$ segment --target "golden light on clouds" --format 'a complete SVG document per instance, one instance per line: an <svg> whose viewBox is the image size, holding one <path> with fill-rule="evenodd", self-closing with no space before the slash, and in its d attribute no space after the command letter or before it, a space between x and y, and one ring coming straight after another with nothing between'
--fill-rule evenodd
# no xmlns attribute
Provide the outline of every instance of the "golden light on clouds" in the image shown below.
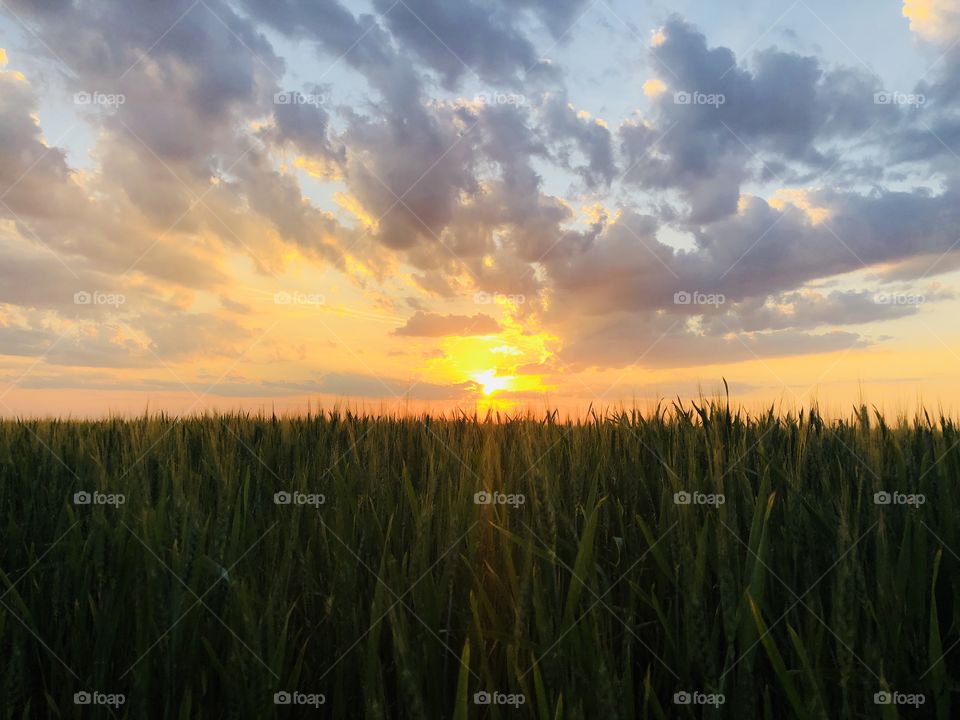
<svg viewBox="0 0 960 720"><path fill-rule="evenodd" d="M652 79L645 82L642 87L645 95L648 97L656 97L667 91L667 85L659 79Z"/></svg>
<svg viewBox="0 0 960 720"><path fill-rule="evenodd" d="M377 232L378 226L377 220L367 212L362 203L356 198L351 195L340 192L336 192L333 197L334 201L343 209L355 217L365 229L373 232Z"/></svg>
<svg viewBox="0 0 960 720"><path fill-rule="evenodd" d="M610 217L610 213L604 206L602 203L598 202L591 205L585 206L581 208L581 212L584 218L589 222L593 224L600 223L604 223L608 221Z"/></svg>
<svg viewBox="0 0 960 720"><path fill-rule="evenodd" d="M26 82L25 76L20 71L3 71L3 74L7 77L12 77L15 81ZM8 58L5 49L0 48L0 69L5 68L8 63ZM39 119L34 116L35 121L39 122Z"/></svg>
<svg viewBox="0 0 960 720"><path fill-rule="evenodd" d="M335 163L317 158L311 158L304 156L299 156L294 159L293 166L302 170L312 177L324 180L338 180L342 179L342 173L339 167Z"/></svg>
<svg viewBox="0 0 960 720"><path fill-rule="evenodd" d="M960 33L960 27L958 23L960 16L956 0L904 0L902 12L904 17L909 18L911 30L928 39L944 40Z"/></svg>
<svg viewBox="0 0 960 720"><path fill-rule="evenodd" d="M830 211L826 208L815 206L807 191L802 189L783 188L777 191L769 201L769 205L782 212L786 209L786 205L791 205L804 212L811 224L816 225L830 218Z"/></svg>

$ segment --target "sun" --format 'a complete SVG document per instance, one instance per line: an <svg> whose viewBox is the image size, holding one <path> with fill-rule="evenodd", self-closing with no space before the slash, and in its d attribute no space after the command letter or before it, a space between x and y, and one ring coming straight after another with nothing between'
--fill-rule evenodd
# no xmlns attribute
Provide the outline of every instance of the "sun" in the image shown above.
<svg viewBox="0 0 960 720"><path fill-rule="evenodd" d="M482 373L474 375L472 379L480 385L484 396L490 396L499 391L505 390L509 389L513 378L510 376L498 376L493 368Z"/></svg>

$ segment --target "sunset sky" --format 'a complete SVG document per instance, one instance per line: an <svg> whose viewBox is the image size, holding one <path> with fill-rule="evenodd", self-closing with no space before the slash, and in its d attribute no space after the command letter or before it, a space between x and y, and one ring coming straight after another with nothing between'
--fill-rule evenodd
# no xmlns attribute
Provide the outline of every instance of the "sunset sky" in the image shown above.
<svg viewBox="0 0 960 720"><path fill-rule="evenodd" d="M960 7L955 0L684 0L641 2L622 0L129 0L0 0L0 415L94 415L238 409L296 411L345 403L370 410L584 408L717 393L725 377L735 398L748 405L820 405L843 413L860 398L892 412L918 404L960 410Z"/></svg>

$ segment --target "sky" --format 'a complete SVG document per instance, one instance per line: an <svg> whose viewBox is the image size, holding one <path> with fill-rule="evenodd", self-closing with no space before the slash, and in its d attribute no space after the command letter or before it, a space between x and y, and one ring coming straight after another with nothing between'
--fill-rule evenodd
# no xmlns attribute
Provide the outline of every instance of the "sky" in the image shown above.
<svg viewBox="0 0 960 720"><path fill-rule="evenodd" d="M167 0L0 0L0 416L72 416L237 410L297 412L340 405L376 412L531 410L631 406L729 391L744 406L845 412L861 401L893 413L960 406L960 297L960 8L954 0L769 0L634 2L623 0Z"/></svg>

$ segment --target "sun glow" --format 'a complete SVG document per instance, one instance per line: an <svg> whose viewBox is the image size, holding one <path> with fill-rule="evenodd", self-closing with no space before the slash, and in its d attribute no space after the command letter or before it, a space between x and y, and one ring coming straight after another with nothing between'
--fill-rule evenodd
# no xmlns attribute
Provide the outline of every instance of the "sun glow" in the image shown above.
<svg viewBox="0 0 960 720"><path fill-rule="evenodd" d="M465 385L472 398L482 408L507 409L539 393L553 392L553 385L539 371L552 355L557 339L542 330L534 313L522 316L517 305L507 301L500 301L496 304L503 311L498 320L501 328L497 333L478 336L454 336L442 338L439 345L440 354L428 361L426 371L430 377Z"/></svg>
<svg viewBox="0 0 960 720"><path fill-rule="evenodd" d="M476 375L472 378L479 385L484 396L488 397L497 392L505 390L509 390L514 378L511 376L498 376L495 369L491 369Z"/></svg>

